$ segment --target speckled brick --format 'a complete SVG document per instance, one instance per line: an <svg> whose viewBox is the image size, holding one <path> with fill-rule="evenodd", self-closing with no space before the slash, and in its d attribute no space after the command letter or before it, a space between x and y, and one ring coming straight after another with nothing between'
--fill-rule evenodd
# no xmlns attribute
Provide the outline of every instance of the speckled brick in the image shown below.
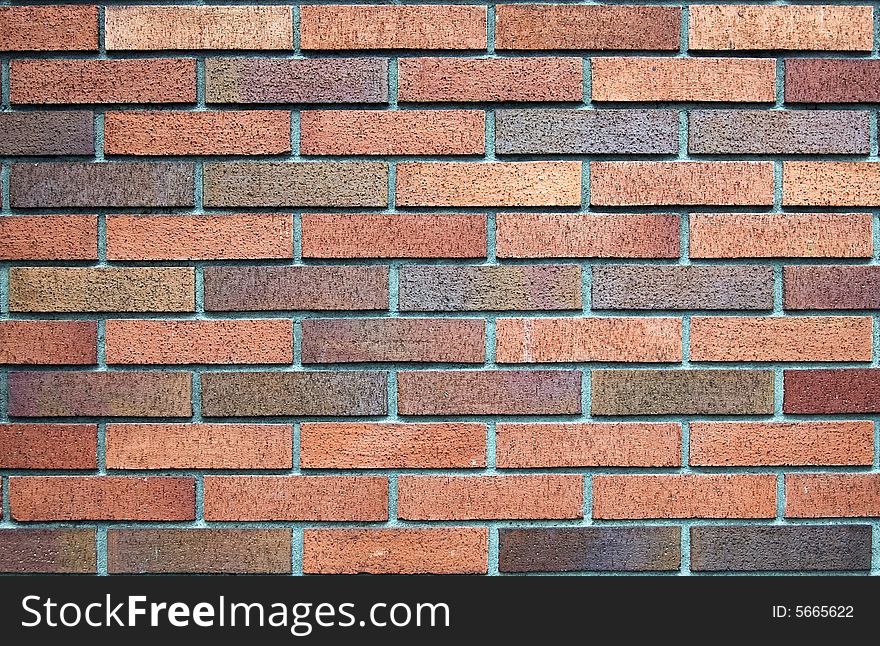
<svg viewBox="0 0 880 646"><path fill-rule="evenodd" d="M464 520L581 518L583 514L583 475L524 475L520 476L399 476L398 481L398 517L408 520Z"/></svg>
<svg viewBox="0 0 880 646"><path fill-rule="evenodd" d="M486 463L486 428L484 424L468 423L347 423L306 422L301 425L300 444L300 467L304 469L415 469L470 468L484 467Z"/></svg>
<svg viewBox="0 0 880 646"><path fill-rule="evenodd" d="M98 51L98 6L16 6L0 8L0 51Z"/></svg>
<svg viewBox="0 0 880 646"><path fill-rule="evenodd" d="M581 372L572 370L525 370L449 371L425 371L399 372L397 376L398 392L398 412L403 415L491 415L542 414L579 414L581 410Z"/></svg>
<svg viewBox="0 0 880 646"><path fill-rule="evenodd" d="M880 101L880 61L872 60L810 58L806 59L786 59L784 63L785 102L790 103L844 103L875 102Z"/></svg>
<svg viewBox="0 0 880 646"><path fill-rule="evenodd" d="M0 260L90 260L97 259L97 218L89 215L47 215L45 216L8 216L0 217L0 238L4 243L0 248Z"/></svg>
<svg viewBox="0 0 880 646"><path fill-rule="evenodd" d="M593 415L719 415L772 414L774 405L774 376L772 371L720 370L697 370L680 369L672 370L592 370L592 400L591 411Z"/></svg>
<svg viewBox="0 0 880 646"><path fill-rule="evenodd" d="M880 309L880 267L868 266L814 266L805 265L784 267L784 308L792 310L823 309Z"/></svg>
<svg viewBox="0 0 880 646"><path fill-rule="evenodd" d="M680 223L678 215L654 214L566 214L498 213L496 217L496 253L498 257L523 258L545 258L549 257L570 258L678 258L680 253L679 246Z"/></svg>
<svg viewBox="0 0 880 646"><path fill-rule="evenodd" d="M187 417L192 414L190 373L172 372L66 372L13 372L8 374L8 411L10 416L27 417L120 416L159 417Z"/></svg>
<svg viewBox="0 0 880 646"><path fill-rule="evenodd" d="M866 525L816 526L801 525L797 526L699 526L690 528L691 570L712 572L805 571L867 570L871 567L871 527Z"/></svg>
<svg viewBox="0 0 880 646"><path fill-rule="evenodd" d="M110 529L107 533L107 573L143 574L148 573L265 574L289 574L291 570L291 529Z"/></svg>
<svg viewBox="0 0 880 646"><path fill-rule="evenodd" d="M30 111L26 112L8 112L0 113L0 155L90 155L94 153L94 118L92 113L84 111Z"/></svg>
<svg viewBox="0 0 880 646"><path fill-rule="evenodd" d="M383 521L388 519L388 482L386 477L314 476L207 476L204 480L205 519L209 521L226 520L247 521L278 520L321 521Z"/></svg>
<svg viewBox="0 0 880 646"><path fill-rule="evenodd" d="M501 110L496 113L496 154L678 154L678 114L671 110L525 110Z"/></svg>
<svg viewBox="0 0 880 646"><path fill-rule="evenodd" d="M770 310L773 306L773 271L771 267L742 265L716 266L609 265L592 267L592 305L594 309L617 309L672 310L699 309L708 310L721 309Z"/></svg>
<svg viewBox="0 0 880 646"><path fill-rule="evenodd" d="M783 162L783 205L790 206L871 206L880 204L880 164L869 162Z"/></svg>
<svg viewBox="0 0 880 646"><path fill-rule="evenodd" d="M262 58L208 58L205 65L206 101L210 103L386 103L388 99L388 60L378 58L278 59Z"/></svg>
<svg viewBox="0 0 880 646"><path fill-rule="evenodd" d="M17 208L86 207L92 209L102 207L191 207L194 203L194 165L190 163L172 162L118 162L112 163L57 162L38 164L12 164L9 173L9 192L11 207Z"/></svg>
<svg viewBox="0 0 880 646"><path fill-rule="evenodd" d="M204 270L204 299L206 311L326 310L383 310L388 308L388 268L379 266L309 266L305 267L257 266L209 267Z"/></svg>
<svg viewBox="0 0 880 646"><path fill-rule="evenodd" d="M506 310L569 310L581 308L581 268L576 265L522 265L501 267L483 266L402 266L399 275L399 308L404 311L483 311Z"/></svg>
<svg viewBox="0 0 880 646"><path fill-rule="evenodd" d="M97 322L81 321L42 321L2 320L0 324L0 364L94 365L97 361Z"/></svg>
<svg viewBox="0 0 880 646"><path fill-rule="evenodd" d="M49 529L17 529L0 529L0 572L7 573L37 574L96 574L96 530L87 528Z"/></svg>
<svg viewBox="0 0 880 646"><path fill-rule="evenodd" d="M838 369L787 370L784 373L784 412L799 414L852 413L880 413L880 369L862 368Z"/></svg>
<svg viewBox="0 0 880 646"><path fill-rule="evenodd" d="M785 475L785 518L880 517L880 474L872 473L825 473L821 474L798 473Z"/></svg>
<svg viewBox="0 0 880 646"><path fill-rule="evenodd" d="M868 112L841 110L802 110L794 111L772 110L708 110L690 112L688 118L689 140L688 149L691 154L752 154L763 155L786 154L815 154L819 155L838 154L868 155L870 147L870 125Z"/></svg>
<svg viewBox="0 0 880 646"><path fill-rule="evenodd" d="M672 571L680 568L680 529L675 527L566 527L562 528L503 528L499 530L499 571L512 573L529 572L571 572L576 571L609 572Z"/></svg>
<svg viewBox="0 0 880 646"><path fill-rule="evenodd" d="M0 468L9 469L74 469L93 470L97 468L97 426L93 424L0 424Z"/></svg>
<svg viewBox="0 0 880 646"><path fill-rule="evenodd" d="M202 414L214 417L243 416L355 416L359 415L370 416L384 415L387 411L387 372L340 371L318 371L314 372L237 372L206 373L202 375Z"/></svg>
<svg viewBox="0 0 880 646"><path fill-rule="evenodd" d="M304 319L301 324L302 363L400 362L483 363L485 353L485 322L481 319L357 318L353 319Z"/></svg>

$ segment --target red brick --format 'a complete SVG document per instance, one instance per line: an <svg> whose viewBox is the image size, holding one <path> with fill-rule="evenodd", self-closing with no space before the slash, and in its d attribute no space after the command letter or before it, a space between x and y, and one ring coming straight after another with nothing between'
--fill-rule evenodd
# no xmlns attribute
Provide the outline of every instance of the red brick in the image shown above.
<svg viewBox="0 0 880 646"><path fill-rule="evenodd" d="M5 216L0 219L0 237L3 241L0 251L0 260L90 260L97 259L97 217L88 215L47 215L45 216Z"/></svg>
<svg viewBox="0 0 880 646"><path fill-rule="evenodd" d="M865 265L829 265L817 266L803 265L784 267L784 307L788 310L829 309L880 309L880 267Z"/></svg>
<svg viewBox="0 0 880 646"><path fill-rule="evenodd" d="M880 61L864 59L840 59L810 58L808 59L786 59L784 63L785 77L784 76L785 98L786 103L852 103L880 101L880 83L878 75L880 71Z"/></svg>
<svg viewBox="0 0 880 646"><path fill-rule="evenodd" d="M0 424L0 468L9 469L97 469L97 426L92 424Z"/></svg>
<svg viewBox="0 0 880 646"><path fill-rule="evenodd" d="M398 480L398 517L409 520L479 520L579 518L583 517L583 475L528 475L524 476L400 476Z"/></svg>
<svg viewBox="0 0 880 646"><path fill-rule="evenodd" d="M785 474L785 487L786 503L785 516L789 518L855 517L880 517L880 474L862 474L844 473L808 474Z"/></svg>
<svg viewBox="0 0 880 646"><path fill-rule="evenodd" d="M783 409L785 413L807 414L842 413L880 413L880 369L872 368L851 368L839 369L785 370L784 375L784 402Z"/></svg>
<svg viewBox="0 0 880 646"><path fill-rule="evenodd" d="M94 6L16 6L14 7L0 7L0 51L98 51L98 8Z"/></svg>
<svg viewBox="0 0 880 646"><path fill-rule="evenodd" d="M88 365L97 363L97 323L92 321L38 321L9 320L0 322L0 364L53 364Z"/></svg>

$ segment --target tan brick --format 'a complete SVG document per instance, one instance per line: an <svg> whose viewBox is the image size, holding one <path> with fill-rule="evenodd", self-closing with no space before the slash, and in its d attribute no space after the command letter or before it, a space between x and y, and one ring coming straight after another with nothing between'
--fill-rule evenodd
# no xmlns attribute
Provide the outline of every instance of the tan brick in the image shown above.
<svg viewBox="0 0 880 646"><path fill-rule="evenodd" d="M783 204L789 206L869 206L880 205L880 163L872 162L783 162Z"/></svg>

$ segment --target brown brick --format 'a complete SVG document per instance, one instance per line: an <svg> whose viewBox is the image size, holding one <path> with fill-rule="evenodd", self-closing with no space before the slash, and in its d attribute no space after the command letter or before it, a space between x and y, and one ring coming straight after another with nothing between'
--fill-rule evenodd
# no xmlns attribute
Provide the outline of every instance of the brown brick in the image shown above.
<svg viewBox="0 0 880 646"><path fill-rule="evenodd" d="M88 424L0 424L0 468L9 469L97 469L97 426Z"/></svg>
<svg viewBox="0 0 880 646"><path fill-rule="evenodd" d="M275 521L289 520L312 521L380 521L388 519L388 483L386 477L314 476L209 476L204 479L205 519L210 521L221 520L250 521L268 520Z"/></svg>
<svg viewBox="0 0 880 646"><path fill-rule="evenodd" d="M15 529L0 529L0 572L30 574L91 574L96 573L96 529L27 529L17 528Z"/></svg>
<svg viewBox="0 0 880 646"><path fill-rule="evenodd" d="M0 8L0 51L98 51L98 8L94 6L17 6Z"/></svg>
<svg viewBox="0 0 880 646"><path fill-rule="evenodd" d="M872 60L812 58L808 59L786 59L784 65L785 74L784 78L785 98L786 103L842 103L875 102L880 101L880 61Z"/></svg>
<svg viewBox="0 0 880 646"><path fill-rule="evenodd" d="M0 113L0 155L92 155L95 149L94 142L94 118L91 112L83 111L29 111L25 112L8 112Z"/></svg>
<svg viewBox="0 0 880 646"><path fill-rule="evenodd" d="M880 309L880 267L868 266L792 266L784 268L784 308L792 310L819 309Z"/></svg>
<svg viewBox="0 0 880 646"><path fill-rule="evenodd" d="M880 164L873 162L783 162L783 204L789 206L872 206L880 203Z"/></svg>
<svg viewBox="0 0 880 646"><path fill-rule="evenodd" d="M7 320L0 322L0 364L21 364L88 365L95 364L97 360L97 323L92 321L31 321Z"/></svg>
<svg viewBox="0 0 880 646"><path fill-rule="evenodd" d="M807 414L842 413L880 413L880 369L860 368L855 369L823 370L819 369L805 370L786 370L784 374L784 402L783 409L785 413Z"/></svg>
<svg viewBox="0 0 880 646"><path fill-rule="evenodd" d="M829 473L821 474L800 473L785 475L785 492L786 500L785 517L790 518L855 517L880 517L880 474Z"/></svg>
<svg viewBox="0 0 880 646"><path fill-rule="evenodd" d="M0 217L0 238L4 243L0 248L0 260L90 260L97 259L97 217L87 215L10 216Z"/></svg>

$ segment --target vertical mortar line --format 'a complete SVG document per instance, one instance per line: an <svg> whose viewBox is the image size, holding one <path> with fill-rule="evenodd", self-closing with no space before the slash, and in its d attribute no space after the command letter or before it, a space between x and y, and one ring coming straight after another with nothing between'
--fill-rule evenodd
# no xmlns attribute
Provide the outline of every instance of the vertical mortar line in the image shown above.
<svg viewBox="0 0 880 646"><path fill-rule="evenodd" d="M105 142L105 117L103 108L95 108L94 117L95 145L95 159L100 162L105 160L104 152Z"/></svg>
<svg viewBox="0 0 880 646"><path fill-rule="evenodd" d="M202 111L206 110L206 84L205 61L205 57L201 56L196 59L196 111Z"/></svg>
<svg viewBox="0 0 880 646"><path fill-rule="evenodd" d="M484 112L485 116L485 133L484 137L485 143L485 159L489 161L493 161L496 159L495 152L495 146L496 118L494 108L489 108Z"/></svg>
<svg viewBox="0 0 880 646"><path fill-rule="evenodd" d="M680 41L679 51L677 55L679 57L684 57L688 55L689 41L689 6L686 4L682 4L681 9Z"/></svg>
<svg viewBox="0 0 880 646"><path fill-rule="evenodd" d="M876 161L878 154L878 112L873 110L869 112L869 158Z"/></svg>
<svg viewBox="0 0 880 646"><path fill-rule="evenodd" d="M297 3L292 6L292 27L293 47L294 55L298 58L301 54L300 27L300 7Z"/></svg>
<svg viewBox="0 0 880 646"><path fill-rule="evenodd" d="M98 45L99 59L105 59L107 58L105 42L105 19L106 8L103 6L98 6Z"/></svg>
<svg viewBox="0 0 880 646"><path fill-rule="evenodd" d="M490 0L487 6L487 55L495 57L495 41L496 19L496 3L494 0Z"/></svg>
<svg viewBox="0 0 880 646"><path fill-rule="evenodd" d="M582 92L581 109L588 109L592 108L592 96L591 59L587 57L582 59Z"/></svg>
<svg viewBox="0 0 880 646"><path fill-rule="evenodd" d="M2 104L2 110L6 111L10 110L11 101L10 82L10 63L9 59L3 59L0 63L0 104Z"/></svg>
<svg viewBox="0 0 880 646"><path fill-rule="evenodd" d="M109 573L107 564L108 560L107 545L107 523L99 523L96 528L96 569L98 575L105 576Z"/></svg>
<svg viewBox="0 0 880 646"><path fill-rule="evenodd" d="M784 105L784 59L780 57L775 60L775 93L774 110L778 110L783 109Z"/></svg>
<svg viewBox="0 0 880 646"><path fill-rule="evenodd" d="M388 108L395 111L398 107L398 57L393 57L388 60Z"/></svg>
<svg viewBox="0 0 880 646"><path fill-rule="evenodd" d="M303 539L304 529L292 527L291 546L291 562L292 566L291 573L294 576L301 576L303 573Z"/></svg>
<svg viewBox="0 0 880 646"><path fill-rule="evenodd" d="M291 117L290 138L291 148L291 159L299 160L301 155L301 112L298 110L291 110Z"/></svg>
<svg viewBox="0 0 880 646"><path fill-rule="evenodd" d="M292 216L293 225L292 230L292 238L293 260L293 265L301 265L303 260L302 249L302 212L294 212Z"/></svg>

